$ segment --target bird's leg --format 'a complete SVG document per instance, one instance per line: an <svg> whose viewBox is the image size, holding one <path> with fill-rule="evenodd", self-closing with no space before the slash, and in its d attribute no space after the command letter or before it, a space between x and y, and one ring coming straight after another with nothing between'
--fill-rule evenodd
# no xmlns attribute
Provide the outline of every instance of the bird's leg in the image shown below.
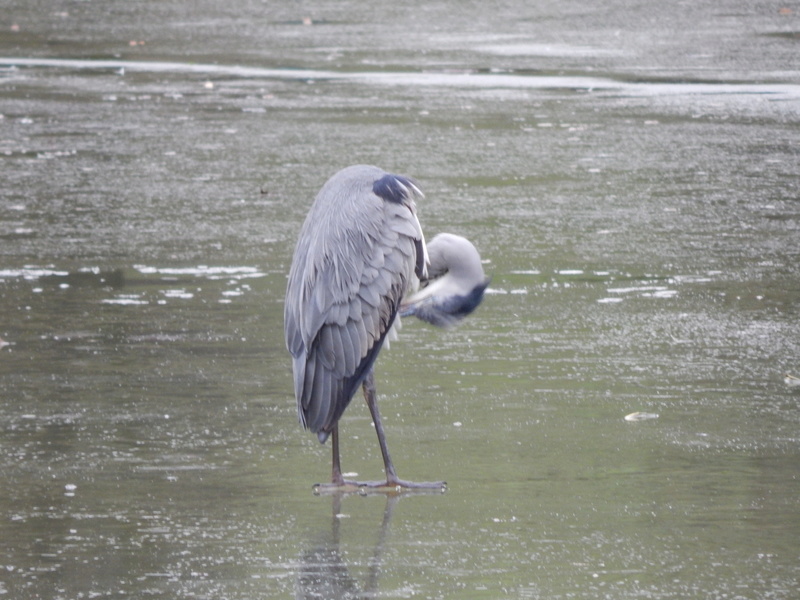
<svg viewBox="0 0 800 600"><path fill-rule="evenodd" d="M362 483L344 479L340 464L338 423L334 425L331 431L332 445L332 467L331 484L315 484L313 489L316 494L335 494L359 491L363 493L367 490L384 493L394 493L401 490L442 491L446 490L446 482L415 482L405 481L398 478L390 456L380 415L377 404L377 397L372 369L363 382L364 395L372 417L382 454L387 481L369 482Z"/></svg>
<svg viewBox="0 0 800 600"><path fill-rule="evenodd" d="M332 474L331 481L332 485L339 486L344 485L344 479L341 471L339 446L338 423L335 423L332 433Z"/></svg>
<svg viewBox="0 0 800 600"><path fill-rule="evenodd" d="M386 484L392 484L398 480L394 466L389 453L388 446L385 439L385 435L377 403L377 397L373 371L371 370L362 384L365 399L370 411L373 421L383 459L387 480Z"/></svg>
<svg viewBox="0 0 800 600"><path fill-rule="evenodd" d="M371 482L363 485L372 488L385 488L394 489L398 488L421 489L435 489L445 491L446 483L442 481L438 482L411 482L402 480L398 478L390 456L379 412L373 372L371 368L362 385L365 398L372 417L379 443L384 463L386 478L386 482Z"/></svg>
<svg viewBox="0 0 800 600"><path fill-rule="evenodd" d="M332 440L332 475L330 484L314 484L313 489L316 494L328 493L351 492L357 491L360 485L358 482L345 480L342 473L340 463L338 424L337 422L333 427L331 434Z"/></svg>

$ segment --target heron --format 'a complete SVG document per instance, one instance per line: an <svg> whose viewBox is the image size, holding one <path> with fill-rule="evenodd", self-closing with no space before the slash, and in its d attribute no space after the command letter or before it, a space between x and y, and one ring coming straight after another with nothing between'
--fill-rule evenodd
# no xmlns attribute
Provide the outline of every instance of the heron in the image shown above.
<svg viewBox="0 0 800 600"><path fill-rule="evenodd" d="M464 238L450 234L433 238L430 257L416 210L416 201L424 197L417 183L409 177L388 173L374 166L358 165L342 169L326 182L317 195L299 233L288 278L284 314L284 329L287 348L292 356L295 394L299 421L323 443L332 438L332 481L317 488L335 490L366 487L397 489L445 489L445 482L413 482L400 479L391 460L378 407L373 366L383 345L395 337L400 315L414 316L440 327L451 327L477 307L488 284L476 249ZM374 424L384 464L386 481L360 483L344 479L340 463L338 422L360 386L362 390ZM429 278L428 268L439 277L404 302L406 295Z"/></svg>

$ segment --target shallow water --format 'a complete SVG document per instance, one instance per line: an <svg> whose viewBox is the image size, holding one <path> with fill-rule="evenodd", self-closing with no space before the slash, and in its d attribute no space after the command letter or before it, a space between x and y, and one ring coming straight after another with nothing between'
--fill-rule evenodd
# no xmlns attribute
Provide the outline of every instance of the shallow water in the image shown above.
<svg viewBox="0 0 800 600"><path fill-rule="evenodd" d="M784 373L800 374L800 150L800 90L796 63L798 12L734 1L707 6L569 2L522 9L517 3L416 5L333 3L236 3L181 3L11 3L0 38L0 252L0 565L0 595L12 598L162 597L167 598L793 598L800 583L800 388L785 385ZM389 442L401 477L448 480L445 495L314 497L310 486L329 477L329 449L298 426L282 329L283 296L293 243L312 198L329 174L352 163L369 163L416 177L428 198L418 209L428 237L444 229L468 236L482 252L493 283L483 305L461 328L444 333L410 321L378 362L377 381ZM381 476L380 456L364 402L355 401L343 419L343 467L365 480ZM637 410L659 417L626 422Z"/></svg>

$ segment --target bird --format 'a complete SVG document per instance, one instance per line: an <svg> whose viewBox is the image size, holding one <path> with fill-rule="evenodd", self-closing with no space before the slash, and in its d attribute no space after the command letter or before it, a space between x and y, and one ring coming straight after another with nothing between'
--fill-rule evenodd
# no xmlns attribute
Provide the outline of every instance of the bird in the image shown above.
<svg viewBox="0 0 800 600"><path fill-rule="evenodd" d="M375 166L355 165L343 169L329 178L317 195L301 228L289 271L284 310L284 330L287 349L291 355L299 422L323 443L332 438L331 484L316 484L315 491L369 488L408 489L446 489L446 482L410 482L398 477L389 453L378 408L373 366L383 345L395 337L404 297L423 281L428 280L428 266L431 262L416 209L416 201L425 198L418 184L409 177L388 173ZM360 386L363 390L381 448L386 480L366 483L345 480L340 464L338 422ZM434 267L443 274L448 268L448 243L435 244ZM431 312L421 302L406 306L404 310L423 319ZM438 302L436 311L446 313L449 305ZM448 320L429 318L434 324Z"/></svg>

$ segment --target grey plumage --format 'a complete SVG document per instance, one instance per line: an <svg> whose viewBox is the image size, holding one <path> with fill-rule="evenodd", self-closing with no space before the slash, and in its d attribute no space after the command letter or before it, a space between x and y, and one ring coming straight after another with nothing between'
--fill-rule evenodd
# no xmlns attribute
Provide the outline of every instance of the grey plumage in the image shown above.
<svg viewBox="0 0 800 600"><path fill-rule="evenodd" d="M346 168L331 177L319 192L302 227L290 271L284 312L286 344L293 358L294 384L300 421L324 442L332 431L355 392L370 372L379 351L394 325L400 303L407 290L426 275L427 258L423 234L416 215L415 201L423 195L412 179L386 173L375 167L361 165Z"/></svg>
<svg viewBox="0 0 800 600"><path fill-rule="evenodd" d="M427 248L430 257L429 278L423 288L405 300L401 306L401 316L413 316L440 327L450 327L457 324L480 304L490 280L484 274L479 253L471 242L463 237L448 233L440 233L432 239Z"/></svg>

